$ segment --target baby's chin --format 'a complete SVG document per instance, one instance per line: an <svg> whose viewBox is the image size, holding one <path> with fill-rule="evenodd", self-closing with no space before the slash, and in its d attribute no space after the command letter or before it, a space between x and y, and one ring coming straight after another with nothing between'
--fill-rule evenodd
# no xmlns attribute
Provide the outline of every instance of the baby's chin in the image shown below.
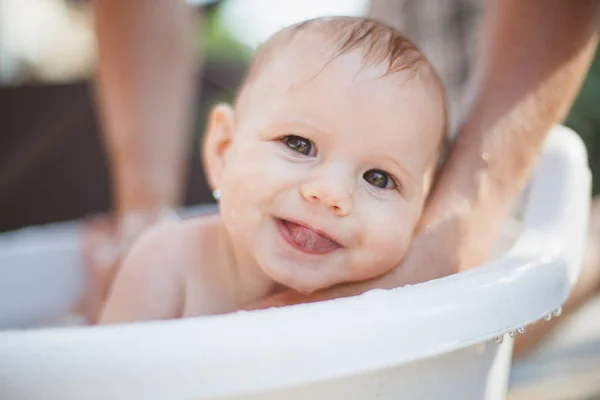
<svg viewBox="0 0 600 400"><path fill-rule="evenodd" d="M390 257L374 257L370 254L359 253L349 255L350 249L340 249L326 255L318 256L314 260L301 258L295 259L285 251L279 252L263 251L260 245L255 248L255 260L262 271L271 281L303 294L308 294L340 284L364 281L378 277L394 269L399 264Z"/></svg>
<svg viewBox="0 0 600 400"><path fill-rule="evenodd" d="M394 268L380 268L369 270L361 269L361 273L353 273L346 269L331 267L333 268L317 270L311 267L299 265L290 261L289 265L283 265L279 262L277 268L271 268L261 265L262 271L273 281L287 288L306 295L341 284L365 281L384 274Z"/></svg>

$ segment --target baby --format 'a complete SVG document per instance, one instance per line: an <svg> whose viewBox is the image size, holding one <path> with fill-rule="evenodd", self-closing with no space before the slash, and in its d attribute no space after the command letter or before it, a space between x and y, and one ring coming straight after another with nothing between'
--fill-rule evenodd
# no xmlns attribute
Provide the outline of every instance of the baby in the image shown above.
<svg viewBox="0 0 600 400"><path fill-rule="evenodd" d="M101 324L215 314L236 311L286 288L306 293L344 282L366 280L388 272L399 264L406 252L432 182L447 126L443 88L431 65L408 40L389 27L369 19L342 17L314 19L282 30L260 47L234 106L216 105L210 114L203 151L208 179L219 198L219 214L160 224L141 237L124 260L100 317Z"/></svg>

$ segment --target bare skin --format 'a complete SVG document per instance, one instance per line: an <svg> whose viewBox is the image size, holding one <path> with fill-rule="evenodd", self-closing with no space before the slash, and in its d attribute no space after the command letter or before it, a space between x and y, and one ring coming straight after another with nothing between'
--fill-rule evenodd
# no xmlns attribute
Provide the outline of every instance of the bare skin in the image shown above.
<svg viewBox="0 0 600 400"><path fill-rule="evenodd" d="M159 226L143 236L124 261L101 317L101 324L226 312L242 308L279 291L282 285L298 291L311 292L337 283L373 278L394 267L404 255L423 207L445 124L443 97L423 70L417 79L406 69L384 77L388 64L365 65L361 48L331 59L336 50L325 31L307 29L277 50L278 56L264 65L241 94L235 110L227 105L218 105L211 112L204 148L210 183L221 191L220 215ZM157 293L161 295L160 306L154 301Z"/></svg>
<svg viewBox="0 0 600 400"><path fill-rule="evenodd" d="M167 319L182 317L227 313L240 309L242 305L257 301L267 295L275 292L276 287L268 281L256 282L248 282L233 268L235 264L231 258L230 242L218 216L214 215L180 222L168 222L150 229L139 240L125 258L109 297L100 318L101 324Z"/></svg>
<svg viewBox="0 0 600 400"><path fill-rule="evenodd" d="M117 213L142 210L153 210L177 205L180 201L191 116L197 66L194 37L195 28L192 9L183 2L175 0L136 1L94 0L99 53L99 63L96 83L103 117L103 126L115 189L115 209Z"/></svg>

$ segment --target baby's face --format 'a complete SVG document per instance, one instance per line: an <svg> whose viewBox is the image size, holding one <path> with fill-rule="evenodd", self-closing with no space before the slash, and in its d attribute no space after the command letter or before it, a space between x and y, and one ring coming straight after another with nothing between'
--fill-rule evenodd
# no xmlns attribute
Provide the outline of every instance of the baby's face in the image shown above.
<svg viewBox="0 0 600 400"><path fill-rule="evenodd" d="M386 66L364 67L360 52L354 52L335 59L324 68L329 56L299 45L283 51L280 57L268 63L242 95L233 122L231 139L221 157L222 168L213 175L215 184L221 191L220 209L223 220L231 236L239 263L257 265L275 281L300 291L309 292L339 283L372 278L394 268L405 254L424 202L426 181L436 159L444 122L443 110L440 98L417 79L407 81L403 73L381 78Z"/></svg>

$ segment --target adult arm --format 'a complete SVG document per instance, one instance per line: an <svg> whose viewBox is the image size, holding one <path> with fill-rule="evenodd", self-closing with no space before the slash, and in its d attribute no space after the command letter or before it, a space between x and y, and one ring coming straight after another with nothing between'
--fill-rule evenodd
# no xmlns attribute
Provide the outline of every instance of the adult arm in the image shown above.
<svg viewBox="0 0 600 400"><path fill-rule="evenodd" d="M196 85L196 65L194 11L181 0L94 0L94 6L99 57L96 84L104 136L113 183L114 209L119 215L132 211L153 211L177 205L180 200L184 178L184 169L187 158L186 150L192 117L192 106Z"/></svg>

